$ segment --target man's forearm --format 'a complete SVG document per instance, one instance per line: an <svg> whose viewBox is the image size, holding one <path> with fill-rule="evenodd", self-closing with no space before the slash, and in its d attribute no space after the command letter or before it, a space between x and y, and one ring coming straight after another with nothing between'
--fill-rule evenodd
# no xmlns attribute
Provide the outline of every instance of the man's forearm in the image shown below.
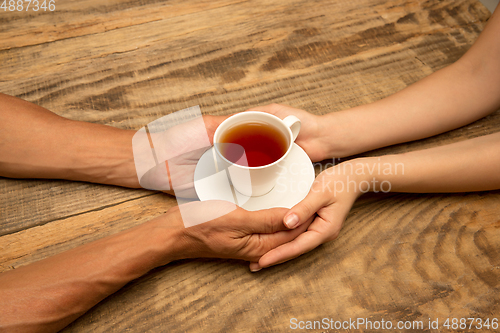
<svg viewBox="0 0 500 333"><path fill-rule="evenodd" d="M144 224L112 236L93 242L44 260L0 274L0 332L52 332L60 330L103 299L119 289L128 282L141 276L154 268L182 258L183 253L181 235L183 227L168 220L167 215L163 215Z"/></svg>
<svg viewBox="0 0 500 333"><path fill-rule="evenodd" d="M134 132L97 124L75 121L63 118L41 107L14 97L0 94L0 120L2 127L0 134L0 176L16 178L50 178L76 180L132 187L139 187L135 169L131 142Z"/></svg>
<svg viewBox="0 0 500 333"><path fill-rule="evenodd" d="M439 192L464 192L500 189L500 175L499 171L500 159L500 132L473 139L434 148L396 155L390 155L379 157L373 157L355 160L367 166L363 170L365 180L371 184L371 190L389 190L399 192L414 192L418 193Z"/></svg>

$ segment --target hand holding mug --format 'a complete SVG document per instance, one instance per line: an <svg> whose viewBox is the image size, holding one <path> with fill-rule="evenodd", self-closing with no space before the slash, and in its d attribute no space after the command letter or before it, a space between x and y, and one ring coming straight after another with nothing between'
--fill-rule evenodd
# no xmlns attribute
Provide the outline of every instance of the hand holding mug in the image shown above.
<svg viewBox="0 0 500 333"><path fill-rule="evenodd" d="M269 113L283 119L291 115L295 116L301 120L301 130L295 142L298 145L304 150L313 162L320 161L334 156L330 152L329 146L338 144L332 136L332 130L331 125L324 116L318 116L303 110L280 104L270 104L270 105L255 107L250 110L254 110ZM341 157L340 155L334 157Z"/></svg>

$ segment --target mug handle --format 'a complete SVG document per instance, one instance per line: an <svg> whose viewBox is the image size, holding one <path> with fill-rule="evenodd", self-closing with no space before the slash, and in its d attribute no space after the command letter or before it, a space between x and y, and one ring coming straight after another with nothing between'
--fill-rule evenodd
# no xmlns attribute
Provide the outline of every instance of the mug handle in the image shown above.
<svg viewBox="0 0 500 333"><path fill-rule="evenodd" d="M292 141L295 141L299 133L301 126L301 121L296 117L292 115L288 116L283 120L283 121L287 127L289 127L292 133Z"/></svg>

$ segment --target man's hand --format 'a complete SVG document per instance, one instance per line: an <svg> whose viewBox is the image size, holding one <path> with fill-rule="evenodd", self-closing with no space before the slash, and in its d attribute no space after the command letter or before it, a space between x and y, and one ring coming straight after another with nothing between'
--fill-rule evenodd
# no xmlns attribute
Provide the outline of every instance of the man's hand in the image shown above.
<svg viewBox="0 0 500 333"><path fill-rule="evenodd" d="M161 190L174 196L185 198L197 198L194 186L194 171L199 160L205 151L210 148L213 143L213 138L215 131L219 124L227 118L227 116L213 116L207 115L199 119L195 119L172 127L157 133L150 133L151 141L153 145L158 164L143 175L140 180L140 185L148 189ZM134 158L137 164L146 161L151 152L148 140L142 140L141 144L134 143Z"/></svg>
<svg viewBox="0 0 500 333"><path fill-rule="evenodd" d="M191 202L180 207L174 207L167 212L166 219L182 223L182 217L189 219L191 224L195 219L206 220L212 215L216 216L228 211L229 213L206 222L184 229L181 242L184 246L184 251L181 255L185 258L208 257L239 259L254 262L258 261L262 255L280 245L291 241L304 232L312 219L304 221L303 225L293 230L288 230L283 224L283 218L288 210L284 208L276 208L252 212L247 211L228 202L220 201L206 201L202 202Z"/></svg>

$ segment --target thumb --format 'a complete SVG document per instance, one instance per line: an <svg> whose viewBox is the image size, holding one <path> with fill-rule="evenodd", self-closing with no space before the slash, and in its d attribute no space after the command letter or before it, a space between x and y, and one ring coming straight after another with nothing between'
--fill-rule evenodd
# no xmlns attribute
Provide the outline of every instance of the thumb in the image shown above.
<svg viewBox="0 0 500 333"><path fill-rule="evenodd" d="M328 196L323 193L319 191L314 191L314 186L313 188L304 199L289 210L286 214L283 221L286 226L290 229L294 229L301 225L310 219L317 211L323 207L328 204Z"/></svg>
<svg viewBox="0 0 500 333"><path fill-rule="evenodd" d="M272 234L279 231L286 230L282 222L284 217L287 212L287 208L273 208L249 212L245 220L245 224L249 229L250 233L268 234Z"/></svg>

